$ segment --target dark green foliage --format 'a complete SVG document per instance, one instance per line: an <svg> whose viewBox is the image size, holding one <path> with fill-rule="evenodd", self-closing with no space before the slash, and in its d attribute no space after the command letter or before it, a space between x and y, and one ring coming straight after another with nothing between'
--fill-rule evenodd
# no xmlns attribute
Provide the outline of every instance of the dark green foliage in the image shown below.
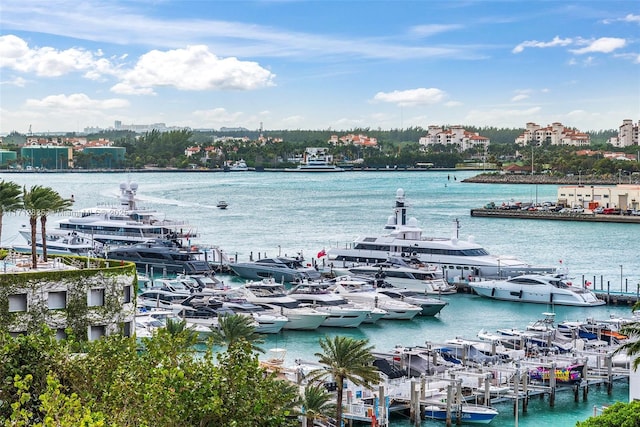
<svg viewBox="0 0 640 427"><path fill-rule="evenodd" d="M147 426L167 427L188 426L264 426L283 427L298 425L295 414L299 399L296 387L277 378L260 367L257 356L251 352L251 345L245 341L238 341L226 351L215 356L210 350L197 355L193 345L193 333L188 329L174 328L171 332L162 328L151 338L143 340L144 352L133 337L111 336L83 344L83 353L72 353L79 345L71 341L56 341L51 331L13 338L4 332L0 336L0 421L15 419L14 425L35 425L47 417L51 420L82 420L88 425Z"/></svg>
<svg viewBox="0 0 640 427"><path fill-rule="evenodd" d="M633 401L629 403L618 402L607 408L606 408L602 414L588 419L582 422L577 422L576 427L636 427L640 426L640 401Z"/></svg>

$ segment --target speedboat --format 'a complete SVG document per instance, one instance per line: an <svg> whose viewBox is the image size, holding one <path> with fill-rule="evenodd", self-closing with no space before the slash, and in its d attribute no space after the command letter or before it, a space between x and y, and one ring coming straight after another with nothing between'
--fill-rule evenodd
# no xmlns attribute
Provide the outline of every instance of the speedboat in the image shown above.
<svg viewBox="0 0 640 427"><path fill-rule="evenodd" d="M469 286L480 296L500 300L520 302L548 304L589 307L602 305L606 302L601 300L590 290L579 286L575 286L565 278L554 275L547 275L532 274L523 275L504 280L475 281L469 282Z"/></svg>
<svg viewBox="0 0 640 427"><path fill-rule="evenodd" d="M138 186L135 182L120 183L120 204L102 204L98 206L77 211L57 223L55 230L65 233L74 232L92 242L98 242L108 245L127 245L154 239L184 238L189 239L196 237L196 231L183 221L164 219L162 214L154 210L138 206L138 201L136 197Z"/></svg>
<svg viewBox="0 0 640 427"><path fill-rule="evenodd" d="M302 280L307 279L315 280L320 278L320 272L314 268L309 266L305 267L299 259L286 257L273 257L271 258L263 258L256 261L230 263L229 267L240 277L251 280L261 280L265 278L272 278L278 282L286 282L291 283Z"/></svg>
<svg viewBox="0 0 640 427"><path fill-rule="evenodd" d="M462 422L463 423L488 424L499 414L497 410L492 407L464 403L459 405L452 405L450 412L450 419L452 423ZM434 401L427 404L424 408L424 417L443 421L447 420L447 408L445 403ZM446 400L446 394L442 393L442 397Z"/></svg>
<svg viewBox="0 0 640 427"><path fill-rule="evenodd" d="M395 287L388 287L384 288L378 288L378 293L386 295L394 299L418 306L422 308L422 311L418 315L429 316L434 316L440 312L444 307L448 305L448 302L443 300L430 297L422 293L410 289Z"/></svg>
<svg viewBox="0 0 640 427"><path fill-rule="evenodd" d="M369 263L384 262L391 256L396 256L414 258L428 265L436 265L444 270L446 280L452 280L473 277L503 277L536 272L553 272L554 268L533 266L515 258L494 256L471 238L465 241L458 238L459 224L455 219L455 232L452 238L423 236L423 232L415 218L407 218L407 206L404 190L398 189L396 193L396 200L393 215L389 217L385 229L389 234L374 236L360 236L347 247L342 248L332 247L326 251L330 263L337 267L344 262L364 262Z"/></svg>
<svg viewBox="0 0 640 427"><path fill-rule="evenodd" d="M305 281L293 286L288 295L303 304L313 308L328 315L327 319L322 324L322 326L333 327L358 327L361 323L365 322L371 313L371 310L361 305L350 302L343 297L330 291L328 283Z"/></svg>
<svg viewBox="0 0 640 427"><path fill-rule="evenodd" d="M332 280L333 284L332 291L344 297L350 301L361 304L368 308L378 308L383 309L386 313L382 318L386 319L411 320L422 311L421 307L401 301L396 300L386 295L377 292L375 287L364 280L349 276L339 276Z"/></svg>
<svg viewBox="0 0 640 427"><path fill-rule="evenodd" d="M228 203L226 201L222 200L219 200L216 206L220 209L224 210L225 209L228 207Z"/></svg>
<svg viewBox="0 0 640 427"><path fill-rule="evenodd" d="M211 274L213 271L210 264L202 258L203 253L196 247L184 247L176 241L153 239L145 242L115 248L106 252L105 256L109 259L134 262L137 268L144 271L151 269L156 269L156 271L165 271L170 274L182 273L193 274Z"/></svg>
<svg viewBox="0 0 640 427"><path fill-rule="evenodd" d="M346 269L346 274L371 276L377 278L383 279L391 284L401 288L407 288L418 292L434 294L452 294L457 292L457 288L449 284L444 280L444 276L441 269L435 268L414 267L405 262L404 260L398 257L392 257L381 263L369 264L356 264L350 267L343 269L333 269L339 273Z"/></svg>

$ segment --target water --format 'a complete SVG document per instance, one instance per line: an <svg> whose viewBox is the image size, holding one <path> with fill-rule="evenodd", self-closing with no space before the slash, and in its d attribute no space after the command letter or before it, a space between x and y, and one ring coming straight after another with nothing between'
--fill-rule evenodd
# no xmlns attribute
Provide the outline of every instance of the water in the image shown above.
<svg viewBox="0 0 640 427"><path fill-rule="evenodd" d="M52 187L64 197L74 196L77 210L107 201L117 202L119 184L129 179L139 184L139 198L143 204L165 213L167 218L184 220L193 225L200 237L192 243L215 245L243 261L252 256L294 255L301 250L307 259L314 257L321 249L344 244L360 234L380 235L394 205L396 189L403 188L410 206L409 216L415 216L427 235L452 236L456 217L460 220L460 239L474 238L493 254L512 255L534 264L558 265L560 259L578 279L609 283L612 290L633 289L640 281L638 226L633 224L595 223L484 218L470 217L470 210L492 201L552 201L556 199L557 185L469 184L460 181L476 172L384 172L317 173L230 173L48 174L37 173L3 174L0 178L28 186L41 185ZM321 329L315 332L287 331L267 338L264 348L279 347L287 349L286 364L298 358L314 360L320 336L338 334L367 339L378 351L387 351L398 345L422 345L428 341L436 343L455 337L474 338L481 328L492 331L500 327L522 328L546 311L555 310L557 321L630 315L630 308L622 306L584 308L574 307L554 307L494 301L461 294L445 297L450 303L437 317L403 321L388 321L353 329ZM559 393L555 409L549 409L547 400L533 399L528 415L519 417L519 426L535 426L548 422L555 426L570 426L592 414L594 406L628 399L628 387L616 383L613 397L592 387L588 402L573 403L573 393ZM2 237L2 246L24 243L16 230L23 225L28 226L28 217L5 213ZM506 426L515 424L511 404L497 406L501 413L490 425ZM216 208L219 199L230 204L226 211ZM395 419L393 426L409 426L408 420ZM241 284L238 278L224 277L226 282ZM424 425L437 425L435 421L426 421ZM53 217L48 221L51 226L57 218Z"/></svg>

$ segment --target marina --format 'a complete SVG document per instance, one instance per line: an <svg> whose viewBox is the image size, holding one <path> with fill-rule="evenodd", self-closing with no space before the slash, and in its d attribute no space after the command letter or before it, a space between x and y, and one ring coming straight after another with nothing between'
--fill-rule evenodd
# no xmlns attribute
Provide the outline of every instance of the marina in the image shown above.
<svg viewBox="0 0 640 427"><path fill-rule="evenodd" d="M580 282L583 276L599 291L603 284L605 292L633 292L639 279L636 251L630 249L638 243L629 233L627 224L567 223L552 221L537 221L533 227L509 219L468 217L469 207L489 199L508 198L525 199L533 196L535 189L530 186L463 184L459 179L473 172L459 173L458 182L447 181L447 173L385 173L313 174L145 174L139 177L141 191L137 196L169 217L184 219L197 226L197 236L188 245L217 245L232 260L303 254L306 263L317 262L320 267L327 266L326 257L316 257L323 248L343 247L358 234L383 235L384 218L393 207L393 196L398 188L403 188L420 225L434 235L452 236L454 219L460 222L459 237L467 240L471 235L491 252L524 260L533 265L557 265L559 259ZM389 352L399 345L413 348L447 341L456 337L469 340L476 339L480 329L493 332L505 328L524 328L544 311L554 311L557 322L630 316L630 305L606 305L595 307L576 307L496 301L462 292L439 297L449 304L435 316L416 316L412 320L384 321L362 324L356 328L323 328L316 330L283 329L280 333L267 335L264 348L286 348L285 365L294 365L296 359L311 359L318 350L318 337L337 334L368 339L378 352ZM547 392L543 400L531 399L527 416L520 411L520 426L534 426L551 416L556 425L570 426L592 414L594 407L626 399L627 387L622 379L614 381L610 395L605 382L591 385L587 401L575 402L572 388L557 394L554 409L550 407ZM115 190L124 177L111 174L99 175L87 183L86 174L48 174L43 184L75 194L77 208L94 206L103 198L117 197ZM494 402L500 413L490 423L499 426L514 425L514 416L511 402ZM10 246L24 218L5 214L3 246ZM201 197L202 192L232 194L227 199L235 209L223 211ZM217 278L232 288L241 287L247 281L234 275L218 274ZM408 419L400 415L392 419L392 427L412 425ZM537 189L541 197L553 197L556 185ZM41 175L29 174L29 179L44 179ZM34 185L30 180L20 185Z"/></svg>

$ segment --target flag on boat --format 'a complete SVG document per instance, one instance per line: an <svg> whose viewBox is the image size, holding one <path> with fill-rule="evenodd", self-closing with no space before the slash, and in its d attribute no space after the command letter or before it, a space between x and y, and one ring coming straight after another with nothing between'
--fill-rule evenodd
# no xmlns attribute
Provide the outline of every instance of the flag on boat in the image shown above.
<svg viewBox="0 0 640 427"><path fill-rule="evenodd" d="M317 253L317 258L320 258L326 256L326 252L324 248L322 250Z"/></svg>

